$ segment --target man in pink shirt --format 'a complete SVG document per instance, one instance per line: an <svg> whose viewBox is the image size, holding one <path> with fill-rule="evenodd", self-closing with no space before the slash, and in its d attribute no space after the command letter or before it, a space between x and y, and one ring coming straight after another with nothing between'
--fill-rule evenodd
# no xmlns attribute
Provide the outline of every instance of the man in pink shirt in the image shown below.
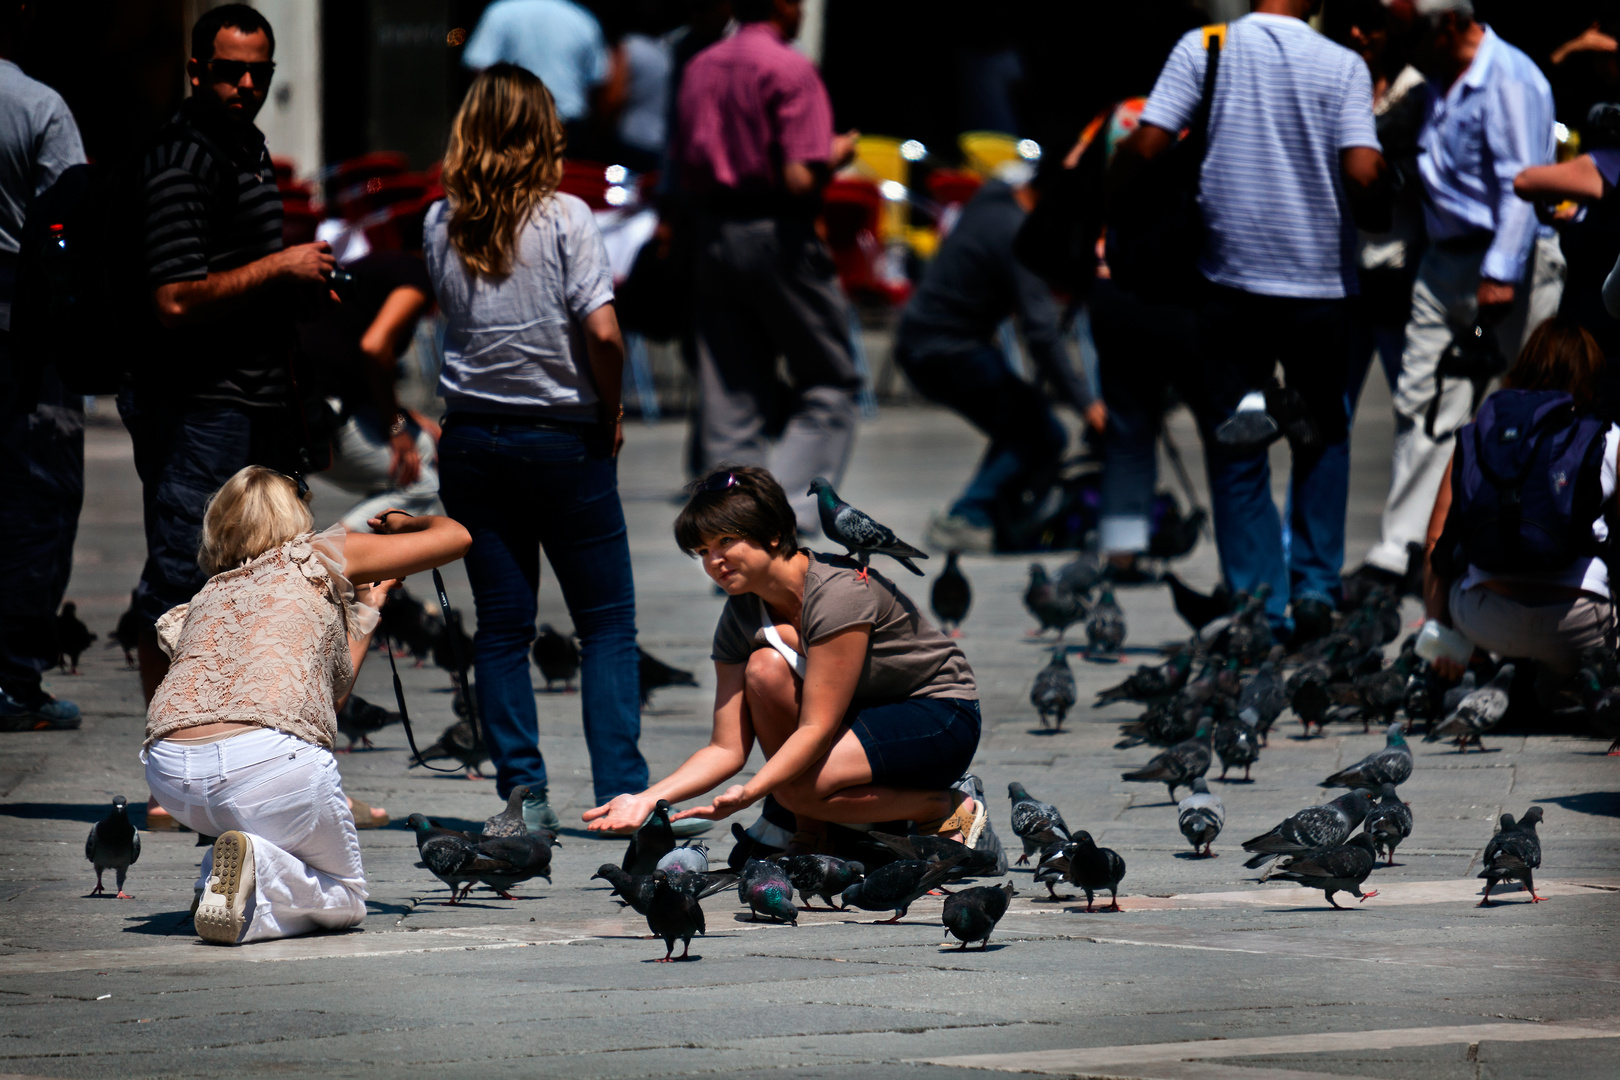
<svg viewBox="0 0 1620 1080"><path fill-rule="evenodd" d="M819 475L839 481L854 439L858 382L853 359L848 305L837 283L831 258L814 230L821 190L833 172L853 157L855 134L834 135L831 102L813 64L788 44L798 33L802 10L798 0L734 0L740 31L693 57L680 84L675 162L698 211L696 301L700 398L699 441L704 470L722 462L768 466L792 499L801 536L820 531L808 481ZM793 383L790 389L777 376L777 356L785 356ZM786 420L773 453L769 443L771 429Z"/></svg>

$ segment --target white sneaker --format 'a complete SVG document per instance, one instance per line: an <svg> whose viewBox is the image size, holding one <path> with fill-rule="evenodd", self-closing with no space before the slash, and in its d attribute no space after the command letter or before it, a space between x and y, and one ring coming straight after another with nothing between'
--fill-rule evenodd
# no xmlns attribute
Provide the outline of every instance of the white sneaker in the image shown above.
<svg viewBox="0 0 1620 1080"><path fill-rule="evenodd" d="M992 527L975 525L964 517L947 513L933 516L930 520L924 535L925 543L932 548L946 551L955 550L967 554L984 555L993 553L994 531Z"/></svg>
<svg viewBox="0 0 1620 1080"><path fill-rule="evenodd" d="M198 936L209 942L233 945L239 943L246 927L246 907L255 890L254 857L250 838L242 832L231 830L218 837L214 844L212 874L194 914L194 926Z"/></svg>

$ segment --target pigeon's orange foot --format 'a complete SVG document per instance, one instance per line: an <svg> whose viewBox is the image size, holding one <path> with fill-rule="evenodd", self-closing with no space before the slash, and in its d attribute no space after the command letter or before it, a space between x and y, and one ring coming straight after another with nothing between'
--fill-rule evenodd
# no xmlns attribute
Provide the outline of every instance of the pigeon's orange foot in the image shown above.
<svg viewBox="0 0 1620 1080"><path fill-rule="evenodd" d="M134 897L119 890L114 898L118 899L131 900L135 899Z"/></svg>
<svg viewBox="0 0 1620 1080"><path fill-rule="evenodd" d="M1371 890L1364 893L1359 899L1359 901L1363 901L1368 898L1375 897L1379 894L1377 890Z"/></svg>

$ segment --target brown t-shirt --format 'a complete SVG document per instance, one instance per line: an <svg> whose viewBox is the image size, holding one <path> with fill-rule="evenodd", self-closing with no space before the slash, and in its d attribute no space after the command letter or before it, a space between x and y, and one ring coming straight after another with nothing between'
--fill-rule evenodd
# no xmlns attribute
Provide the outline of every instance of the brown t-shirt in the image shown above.
<svg viewBox="0 0 1620 1080"><path fill-rule="evenodd" d="M856 703L891 702L912 698L977 699L975 678L961 650L922 614L912 600L874 569L865 583L858 578L858 565L844 556L807 552L810 558L801 613L802 641L811 645L855 624L868 623L872 626L870 643L854 696ZM770 647L762 631L769 618L764 602L752 593L728 598L713 638L712 659L721 663L745 664L755 648Z"/></svg>

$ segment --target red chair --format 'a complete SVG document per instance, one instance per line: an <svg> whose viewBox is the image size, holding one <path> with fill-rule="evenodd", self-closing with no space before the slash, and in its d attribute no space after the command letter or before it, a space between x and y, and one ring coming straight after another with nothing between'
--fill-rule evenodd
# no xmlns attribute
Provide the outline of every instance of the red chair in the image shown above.
<svg viewBox="0 0 1620 1080"><path fill-rule="evenodd" d="M326 188L328 202L335 206L355 188L364 185L366 181L376 178L401 175L407 171L409 161L403 153L388 151L379 151L348 159L333 166L327 175Z"/></svg>
<svg viewBox="0 0 1620 1080"><path fill-rule="evenodd" d="M972 172L949 170L936 170L929 174L926 184L931 198L943 207L962 204L969 200L983 184L983 178Z"/></svg>
<svg viewBox="0 0 1620 1080"><path fill-rule="evenodd" d="M826 241L845 292L853 299L875 300L884 304L896 306L903 304L911 290L909 281L895 279L884 272L887 254L878 238L885 201L877 183L867 179L836 177L824 188L822 216Z"/></svg>
<svg viewBox="0 0 1620 1080"><path fill-rule="evenodd" d="M350 221L358 221L395 204L413 202L421 198L429 188L429 180L418 174L401 174L369 178L347 189L337 200L336 207L339 214Z"/></svg>
<svg viewBox="0 0 1620 1080"><path fill-rule="evenodd" d="M290 158L282 156L273 156L271 160L274 174L279 185L292 182L296 175L296 163Z"/></svg>
<svg viewBox="0 0 1620 1080"><path fill-rule="evenodd" d="M373 250L394 250L421 251L423 246L423 229L426 212L433 203L444 197L444 191L441 185L433 183L416 199L395 203L379 211L375 216L376 220L366 224L364 230L367 241Z"/></svg>

